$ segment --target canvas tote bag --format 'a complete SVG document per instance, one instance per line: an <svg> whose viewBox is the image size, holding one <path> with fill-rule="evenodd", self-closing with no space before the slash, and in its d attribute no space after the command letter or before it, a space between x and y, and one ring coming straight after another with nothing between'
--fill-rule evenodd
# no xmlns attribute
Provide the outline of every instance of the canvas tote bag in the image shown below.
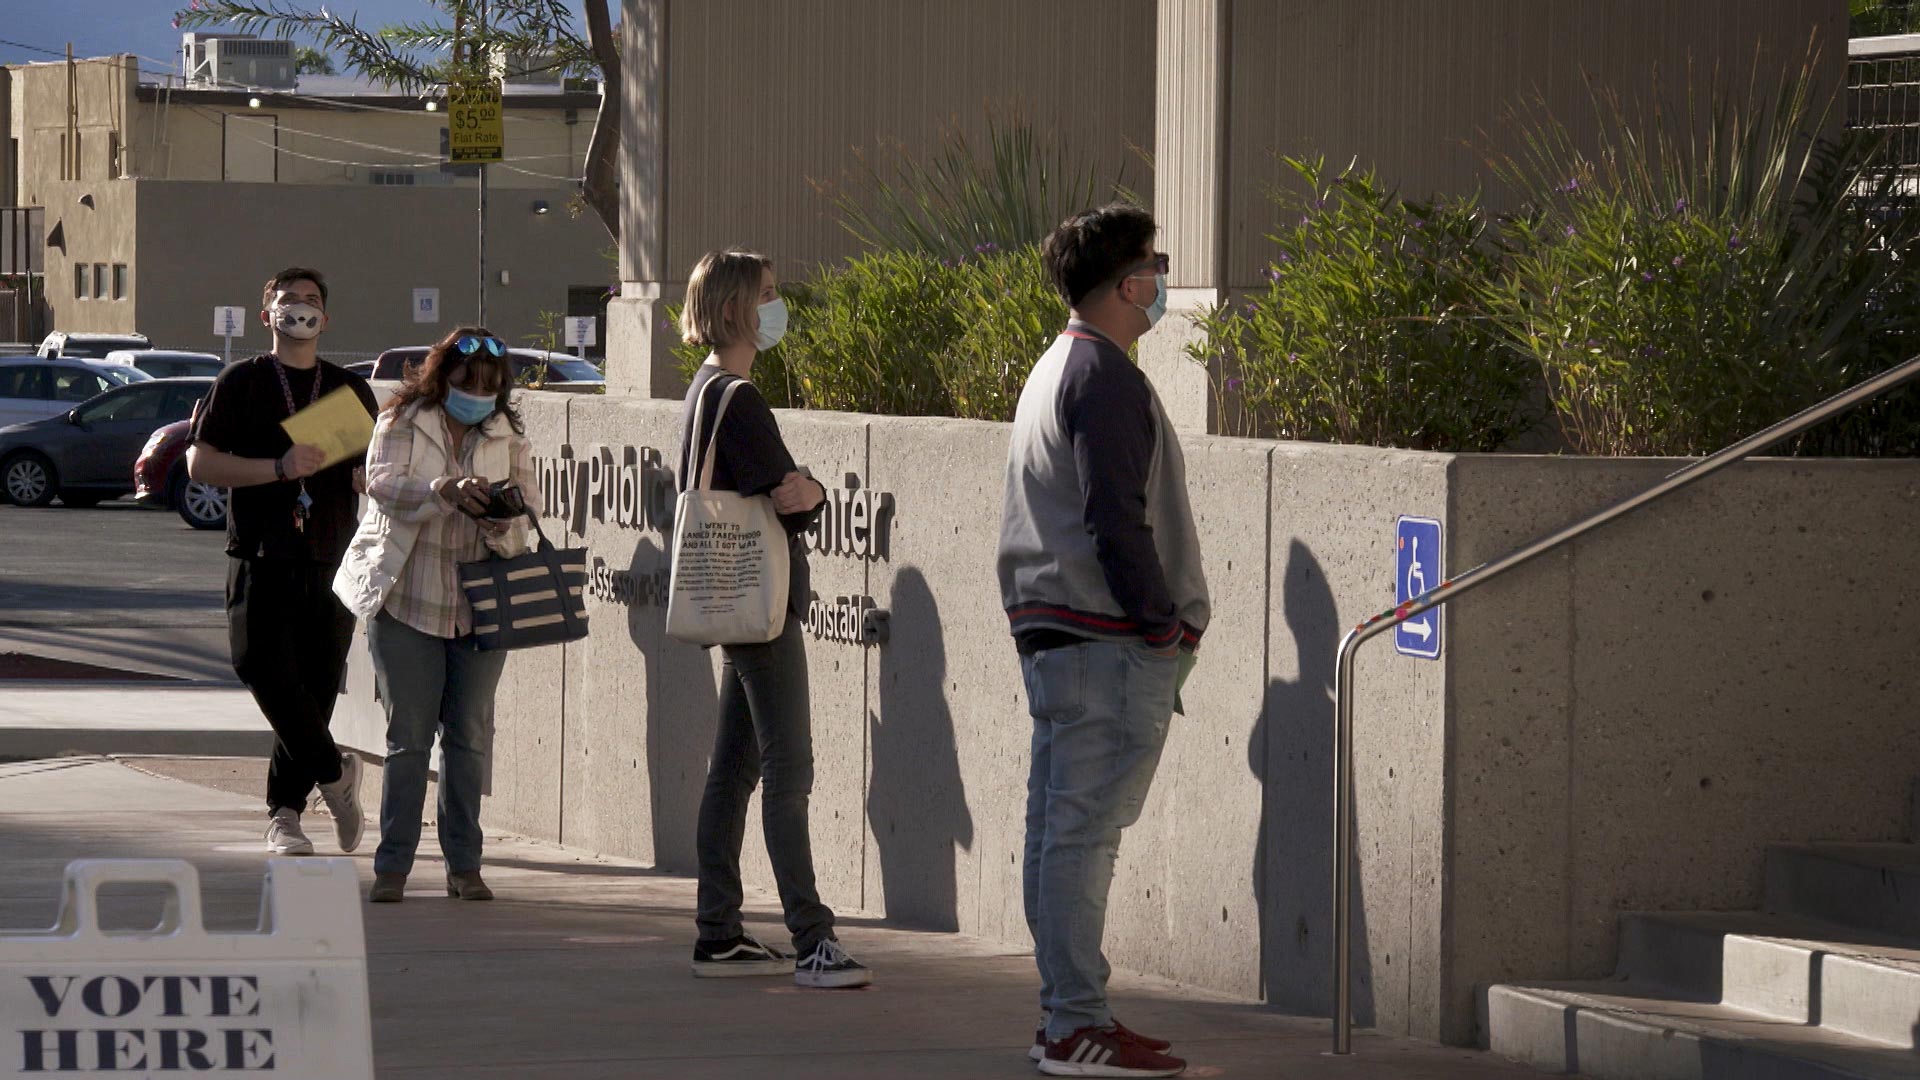
<svg viewBox="0 0 1920 1080"><path fill-rule="evenodd" d="M512 559L498 556L458 564L459 581L474 611L476 647L484 651L514 650L583 640L589 632L584 600L587 552L584 548L557 549L545 536L537 517L529 506L524 512L538 539L537 548Z"/></svg>
<svg viewBox="0 0 1920 1080"><path fill-rule="evenodd" d="M719 432L731 399L745 380L735 379L723 391L696 482L680 494L676 507L666 631L674 639L704 645L763 643L776 639L784 629L788 603L790 560L787 534L768 495L750 496L711 489ZM682 475L690 477L707 399L704 389L696 406Z"/></svg>

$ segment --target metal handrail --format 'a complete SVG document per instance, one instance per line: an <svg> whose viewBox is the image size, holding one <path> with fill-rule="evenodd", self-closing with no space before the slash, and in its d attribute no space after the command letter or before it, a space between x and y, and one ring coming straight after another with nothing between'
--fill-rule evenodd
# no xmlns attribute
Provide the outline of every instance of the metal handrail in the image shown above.
<svg viewBox="0 0 1920 1080"><path fill-rule="evenodd" d="M1335 691L1334 794L1334 1054L1351 1054L1351 869L1353 836L1352 701L1354 658L1360 644L1454 599L1554 549L1794 435L1920 375L1920 357L1915 357L1877 376L1670 475L1656 485L1605 510L1541 538L1501 558L1476 567L1362 623L1346 634L1339 648Z"/></svg>

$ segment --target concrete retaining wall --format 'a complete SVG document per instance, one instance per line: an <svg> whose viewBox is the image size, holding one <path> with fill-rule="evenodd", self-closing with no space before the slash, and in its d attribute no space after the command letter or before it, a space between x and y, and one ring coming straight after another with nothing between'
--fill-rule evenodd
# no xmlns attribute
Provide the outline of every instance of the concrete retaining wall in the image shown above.
<svg viewBox="0 0 1920 1080"><path fill-rule="evenodd" d="M1474 986L1496 978L1598 975L1611 968L1615 912L1632 908L1745 907L1759 900L1761 847L1770 841L1900 836L1920 675L1894 625L1912 621L1920 514L1920 462L1759 462L1618 526L1462 602L1440 663L1398 657L1382 643L1361 658L1357 718L1357 1003L1362 1023L1457 1043L1472 1038ZM1127 835L1114 884L1107 943L1111 961L1303 1012L1327 1011L1333 654L1343 630L1392 602L1393 520L1402 513L1442 518L1455 573L1657 478L1671 463L1441 455L1192 436L1184 444L1217 613L1142 822ZM797 456L833 487L867 491L872 513L824 536L812 564L824 615L870 602L891 612L891 641L878 647L810 640L816 764L813 835L823 897L834 906L1027 946L1018 882L1029 722L992 572L1007 429L976 422L784 413L780 423ZM588 642L514 656L499 698L489 824L691 871L694 818L715 723L714 656L664 638L660 602L680 409L675 402L529 395L525 406L553 519L599 565ZM348 744L379 753L381 727L363 654L336 726ZM746 875L772 883L756 831L750 830Z"/></svg>

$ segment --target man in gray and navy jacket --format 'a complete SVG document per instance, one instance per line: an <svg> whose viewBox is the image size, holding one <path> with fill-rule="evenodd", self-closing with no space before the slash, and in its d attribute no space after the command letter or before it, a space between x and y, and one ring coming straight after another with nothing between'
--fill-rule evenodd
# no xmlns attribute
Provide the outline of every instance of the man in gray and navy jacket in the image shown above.
<svg viewBox="0 0 1920 1080"><path fill-rule="evenodd" d="M1127 353L1166 311L1167 256L1153 252L1155 224L1140 208L1115 205L1080 214L1055 229L1042 246L1048 274L1073 311L1067 328L1035 365L1019 403L1012 433L998 561L998 580L1019 653L1034 726L1024 862L1025 907L1040 975L1043 1024L1031 1052L1044 1074L1088 1076L1172 1076L1185 1067L1166 1042L1134 1033L1113 1020L1106 1001L1107 964L1102 953L1105 911L1121 830L1137 820L1160 758L1180 685L1209 619L1209 602L1179 444L1153 387Z"/></svg>

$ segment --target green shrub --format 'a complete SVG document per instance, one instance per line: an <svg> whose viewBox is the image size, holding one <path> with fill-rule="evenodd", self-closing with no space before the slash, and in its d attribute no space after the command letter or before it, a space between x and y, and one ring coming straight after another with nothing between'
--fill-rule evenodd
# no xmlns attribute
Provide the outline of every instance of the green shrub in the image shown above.
<svg viewBox="0 0 1920 1080"><path fill-rule="evenodd" d="M1497 328L1477 316L1473 283L1491 272L1487 219L1473 198L1424 205L1401 201L1369 172L1351 169L1330 178L1323 161L1285 160L1304 183L1305 194L1276 193L1275 201L1286 224L1270 237L1279 250L1267 269L1268 285L1236 306L1225 304L1197 320L1205 336L1187 351L1216 375L1220 430L1292 439L1454 451L1497 449L1525 429L1529 370L1503 343Z"/></svg>
<svg viewBox="0 0 1920 1080"><path fill-rule="evenodd" d="M780 285L790 311L789 330L782 342L756 360L754 382L775 406L900 415L922 415L1009 420L1030 367L1066 322L1066 309L1048 281L1035 246L1004 253L983 244L983 251L960 261L901 251L866 254L797 282ZM685 376L708 356L705 348L682 346L675 351Z"/></svg>
<svg viewBox="0 0 1920 1080"><path fill-rule="evenodd" d="M1612 96L1596 95L1601 130L1597 152L1577 150L1565 127L1549 117L1533 116L1521 152L1497 165L1529 204L1505 229L1506 259L1483 289L1486 308L1519 352L1536 365L1567 444L1581 453L1691 455L1712 452L1888 367L1914 325L1915 216L1889 177L1871 174L1872 143L1855 137L1829 143L1814 137L1826 119L1801 82L1781 86L1768 102L1751 93L1737 108L1715 91L1707 96L1708 114L1685 116L1675 131L1660 116L1641 124ZM1901 409L1884 404L1799 441L1798 452L1883 453L1912 437Z"/></svg>

